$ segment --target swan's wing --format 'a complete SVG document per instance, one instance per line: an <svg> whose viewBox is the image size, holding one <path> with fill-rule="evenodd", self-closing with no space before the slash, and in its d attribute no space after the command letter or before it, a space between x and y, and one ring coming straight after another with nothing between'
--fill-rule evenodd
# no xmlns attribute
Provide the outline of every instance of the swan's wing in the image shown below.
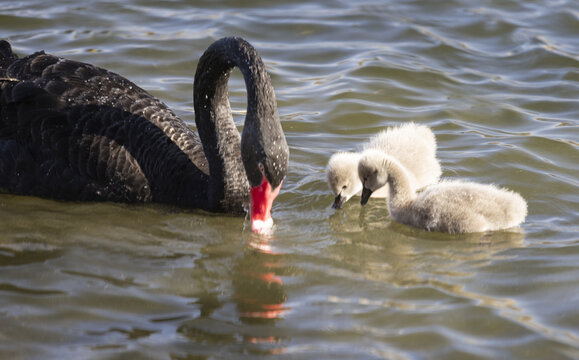
<svg viewBox="0 0 579 360"><path fill-rule="evenodd" d="M171 177L176 172L189 172L202 182L207 179L208 168L199 138L162 103L132 83L118 75L91 65L59 58L40 52L22 59L9 58L8 52L0 47L0 63L4 68L0 83L0 185L14 192L69 199L106 199L122 201L147 200L151 197L151 184L157 183L152 176ZM170 157L172 165L159 172Z"/></svg>
<svg viewBox="0 0 579 360"><path fill-rule="evenodd" d="M108 108L108 116L103 116L104 108L95 107L71 108L67 111L54 110L59 107L55 98L30 82L9 83L1 84L0 117L0 185L12 192L72 200L146 201L151 199L148 180L135 157L131 152L129 146L125 146L127 126L122 126L118 118L122 116L120 111Z"/></svg>
<svg viewBox="0 0 579 360"><path fill-rule="evenodd" d="M195 165L207 174L208 168L201 142L197 134L191 131L165 104L125 78L115 73L93 65L61 58L39 52L22 59L14 61L5 72L7 77L21 81L29 81L54 96L58 104L58 110L64 110L75 107L90 106L98 106L114 108L128 114L141 116L159 128L166 134L182 149L187 153Z"/></svg>

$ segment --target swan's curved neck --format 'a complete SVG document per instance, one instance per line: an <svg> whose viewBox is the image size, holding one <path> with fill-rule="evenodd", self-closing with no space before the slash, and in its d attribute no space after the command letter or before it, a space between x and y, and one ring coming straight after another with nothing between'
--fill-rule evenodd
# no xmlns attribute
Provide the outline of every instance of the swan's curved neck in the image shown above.
<svg viewBox="0 0 579 360"><path fill-rule="evenodd" d="M244 140L251 143L249 151L258 155L264 152L263 128L265 119L269 120L273 117L279 121L273 88L261 59L253 47L240 38L227 38L215 43L207 49L199 61L194 82L194 97L195 119L210 169L209 202L217 208L237 207L244 204L249 193L249 184L260 183L263 175L257 169L251 174L246 165L244 169L245 154L243 160L241 155L242 139L233 121L228 94L228 81L233 68L238 66L244 77L247 94L247 111L243 134Z"/></svg>

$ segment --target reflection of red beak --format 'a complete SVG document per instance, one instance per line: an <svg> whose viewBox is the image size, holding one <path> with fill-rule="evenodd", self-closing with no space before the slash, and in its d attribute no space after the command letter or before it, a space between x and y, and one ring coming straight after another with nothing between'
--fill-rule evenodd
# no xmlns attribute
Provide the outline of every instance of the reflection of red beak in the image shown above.
<svg viewBox="0 0 579 360"><path fill-rule="evenodd" d="M271 210L274 200L279 193L281 186L281 182L278 187L272 190L271 186L265 176L263 176L261 184L251 189L250 194L251 199L250 212L252 232L261 234L266 233L273 227L273 220L271 217Z"/></svg>

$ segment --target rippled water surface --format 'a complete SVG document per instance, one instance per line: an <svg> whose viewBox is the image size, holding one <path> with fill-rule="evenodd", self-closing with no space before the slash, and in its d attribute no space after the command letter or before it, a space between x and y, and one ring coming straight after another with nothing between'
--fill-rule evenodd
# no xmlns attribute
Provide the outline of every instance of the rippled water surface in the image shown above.
<svg viewBox="0 0 579 360"><path fill-rule="evenodd" d="M0 37L9 40L21 56L40 50L105 67L125 76L163 100L193 127L192 82L197 59L209 44L222 36L242 35L259 50L272 77L291 154L290 169L273 211L277 232L267 239L250 234L247 219L155 206L58 202L30 197L0 194L0 359L190 359L281 358L294 359L550 359L579 358L579 10L572 0L328 1L322 3L279 1L202 1L5 1L0 2ZM431 126L436 135L444 176L502 185L521 193L528 201L530 214L520 230L459 236L424 232L389 221L386 203L375 198L363 210L355 198L339 212L329 208L333 198L325 181L325 164L333 151L358 149L360 143L383 128L411 121ZM245 86L238 73L230 83L230 97L240 127L245 106Z"/></svg>

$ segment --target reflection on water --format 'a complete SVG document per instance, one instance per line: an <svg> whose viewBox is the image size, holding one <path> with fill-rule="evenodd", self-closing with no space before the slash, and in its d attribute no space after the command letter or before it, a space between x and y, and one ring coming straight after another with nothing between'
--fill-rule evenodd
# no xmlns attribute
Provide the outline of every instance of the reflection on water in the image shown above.
<svg viewBox="0 0 579 360"><path fill-rule="evenodd" d="M282 279L284 265L282 261L282 254L272 251L271 242L276 240L273 236L251 236L248 247L243 256L234 268L233 281L234 294L240 321L245 324L252 325L262 325L275 326L276 321L281 320L290 309L286 304L287 296ZM244 341L252 344L261 345L260 353L278 354L284 352L283 339L279 337L270 335L268 331L261 330L253 334L244 335Z"/></svg>
<svg viewBox="0 0 579 360"><path fill-rule="evenodd" d="M194 319L184 321L176 331L196 343L203 344L206 350L214 345L223 346L241 346L239 351L254 354L279 354L284 353L286 337L271 334L271 329L278 321L283 320L285 314L292 309L286 305L287 296L282 279L284 273L283 254L275 252L271 244L275 241L275 237L246 233L248 240L242 255L237 260L231 270L232 286L232 292L231 299L223 299L219 293L207 293L200 295L194 303L199 307L199 315ZM214 325L218 317L217 310L222 310L231 301L235 302L238 322L234 322L225 327Z"/></svg>
<svg viewBox="0 0 579 360"><path fill-rule="evenodd" d="M269 243L273 238L256 237L250 241L248 250L234 269L233 285L238 309L240 316L240 320L249 324L261 324L280 319L289 308L285 307L287 297L280 274L280 269L283 265L280 261L280 254L273 253Z"/></svg>

